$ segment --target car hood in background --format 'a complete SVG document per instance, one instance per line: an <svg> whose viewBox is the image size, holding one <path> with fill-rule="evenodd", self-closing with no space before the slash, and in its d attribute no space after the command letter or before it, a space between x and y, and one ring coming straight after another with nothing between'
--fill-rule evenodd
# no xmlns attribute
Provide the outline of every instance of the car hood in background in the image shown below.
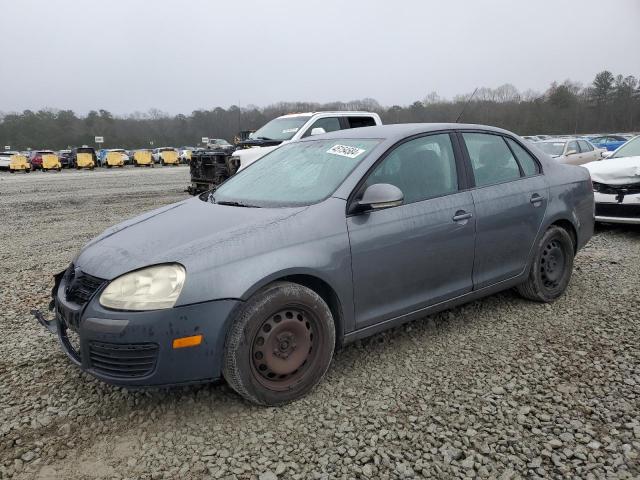
<svg viewBox="0 0 640 480"><path fill-rule="evenodd" d="M283 245L291 241L290 228L285 227L290 220L308 207L286 208L252 208L218 205L203 201L197 197L146 213L108 229L85 246L73 262L85 273L109 280L131 271L155 264L175 262L181 263L188 270L202 268L205 262L207 268L259 254L278 245Z"/></svg>
<svg viewBox="0 0 640 480"><path fill-rule="evenodd" d="M640 183L640 155L635 157L613 158L587 163L583 166L589 170L592 181L609 185L624 185Z"/></svg>

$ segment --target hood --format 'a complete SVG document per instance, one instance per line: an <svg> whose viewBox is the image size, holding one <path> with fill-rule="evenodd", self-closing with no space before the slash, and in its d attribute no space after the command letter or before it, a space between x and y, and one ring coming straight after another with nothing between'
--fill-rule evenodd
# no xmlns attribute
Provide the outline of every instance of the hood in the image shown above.
<svg viewBox="0 0 640 480"><path fill-rule="evenodd" d="M640 155L635 157L613 158L588 163L583 166L589 170L592 181L608 185L626 185L640 183Z"/></svg>
<svg viewBox="0 0 640 480"><path fill-rule="evenodd" d="M276 244L287 243L288 230L282 226L307 207L285 208L246 208L212 204L196 197L152 211L117 225L107 230L87 244L74 261L75 265L87 274L110 280L130 271L156 264L174 262L181 263L187 269L202 269L205 257L208 263L206 269L254 254L258 254Z"/></svg>

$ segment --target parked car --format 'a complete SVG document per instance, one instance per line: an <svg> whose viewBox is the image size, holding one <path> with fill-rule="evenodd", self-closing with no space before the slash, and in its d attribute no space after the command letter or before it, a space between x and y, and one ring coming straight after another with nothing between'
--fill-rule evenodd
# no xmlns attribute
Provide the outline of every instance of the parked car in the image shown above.
<svg viewBox="0 0 640 480"><path fill-rule="evenodd" d="M58 150L57 154L62 167L63 168L70 168L71 162L70 160L71 156L71 150L68 149Z"/></svg>
<svg viewBox="0 0 640 480"><path fill-rule="evenodd" d="M70 160L71 168L82 169L80 168L85 168L93 170L97 164L97 157L96 152L94 148L84 145L81 147L76 147L71 150Z"/></svg>
<svg viewBox="0 0 640 480"><path fill-rule="evenodd" d="M179 158L181 162L186 164L190 161L192 152L193 152L194 148L195 147L187 146L183 146L178 149L179 153Z"/></svg>
<svg viewBox="0 0 640 480"><path fill-rule="evenodd" d="M0 170L10 170L11 156L16 155L20 153L18 151L2 150L4 151L0 151Z"/></svg>
<svg viewBox="0 0 640 480"><path fill-rule="evenodd" d="M383 124L376 113L347 111L338 112L316 112L284 115L271 121L250 135L249 139L238 143L237 148L229 162L234 170L241 170L266 154L272 151L282 144L315 135L339 130L379 125Z"/></svg>
<svg viewBox="0 0 640 480"><path fill-rule="evenodd" d="M279 405L305 395L321 380L331 361L335 345L351 342L395 326L514 286L528 299L549 303L562 295L570 281L575 253L587 243L593 232L593 191L586 169L559 163L534 150L514 134L497 128L460 124L406 124L338 131L281 146L223 183L214 191L151 211L109 229L87 244L64 272L57 275L53 293L54 321L35 315L42 324L59 335L63 348L74 364L106 382L127 386L184 384L223 378L243 397L260 405ZM79 334L80 350L70 342L70 331Z"/></svg>
<svg viewBox="0 0 640 480"><path fill-rule="evenodd" d="M583 139L569 138L555 138L551 139L543 140L535 143L535 147L541 150L560 162L573 165L580 165L602 159L603 150L596 148L588 141Z"/></svg>
<svg viewBox="0 0 640 480"><path fill-rule="evenodd" d="M151 149L140 149L133 152L133 163L135 167L146 166L150 167L154 167L154 163Z"/></svg>
<svg viewBox="0 0 640 480"><path fill-rule="evenodd" d="M588 140L595 146L601 149L609 151L614 151L625 143L628 139L620 135L607 135L603 136L588 137Z"/></svg>
<svg viewBox="0 0 640 480"><path fill-rule="evenodd" d="M178 152L175 148L171 147L161 147L153 150L153 156L154 162L164 166L165 165L172 165L177 166L180 162Z"/></svg>
<svg viewBox="0 0 640 480"><path fill-rule="evenodd" d="M600 222L634 224L640 224L640 135L623 144L605 160L601 162L595 162L583 165L589 170L593 184L595 203L595 220Z"/></svg>
<svg viewBox="0 0 640 480"><path fill-rule="evenodd" d="M57 156L54 151L50 150L35 150L31 151L29 161L32 171L37 170L45 171L52 170L56 170L61 171L62 166Z"/></svg>
<svg viewBox="0 0 640 480"><path fill-rule="evenodd" d="M31 166L29 162L28 157L19 153L16 153L10 157L10 161L9 168L10 173L14 173L20 171L27 173L31 173Z"/></svg>
<svg viewBox="0 0 640 480"><path fill-rule="evenodd" d="M122 167L130 163L130 159L128 155L124 149L109 149L104 157L103 166L110 168L115 166Z"/></svg>

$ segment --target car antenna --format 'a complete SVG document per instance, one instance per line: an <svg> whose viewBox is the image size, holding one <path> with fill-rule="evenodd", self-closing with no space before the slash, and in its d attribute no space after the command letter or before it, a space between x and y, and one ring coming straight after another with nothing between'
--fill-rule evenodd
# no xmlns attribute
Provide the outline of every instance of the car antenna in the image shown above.
<svg viewBox="0 0 640 480"><path fill-rule="evenodd" d="M459 123L459 122L467 107L475 95L478 89L478 87L476 87L472 94L467 101L464 106L462 110L456 119L455 123Z"/></svg>

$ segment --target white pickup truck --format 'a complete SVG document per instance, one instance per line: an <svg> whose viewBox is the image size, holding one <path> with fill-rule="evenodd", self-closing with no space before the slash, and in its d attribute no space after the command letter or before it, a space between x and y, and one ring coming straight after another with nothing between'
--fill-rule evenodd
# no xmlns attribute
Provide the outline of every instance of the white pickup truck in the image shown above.
<svg viewBox="0 0 640 480"><path fill-rule="evenodd" d="M310 136L345 129L382 125L380 118L376 113L356 111L334 111L332 112L317 112L290 114L279 117L269 122L251 135L249 139L238 144L238 148L229 160L233 170L237 171L244 168L278 147L279 145Z"/></svg>

